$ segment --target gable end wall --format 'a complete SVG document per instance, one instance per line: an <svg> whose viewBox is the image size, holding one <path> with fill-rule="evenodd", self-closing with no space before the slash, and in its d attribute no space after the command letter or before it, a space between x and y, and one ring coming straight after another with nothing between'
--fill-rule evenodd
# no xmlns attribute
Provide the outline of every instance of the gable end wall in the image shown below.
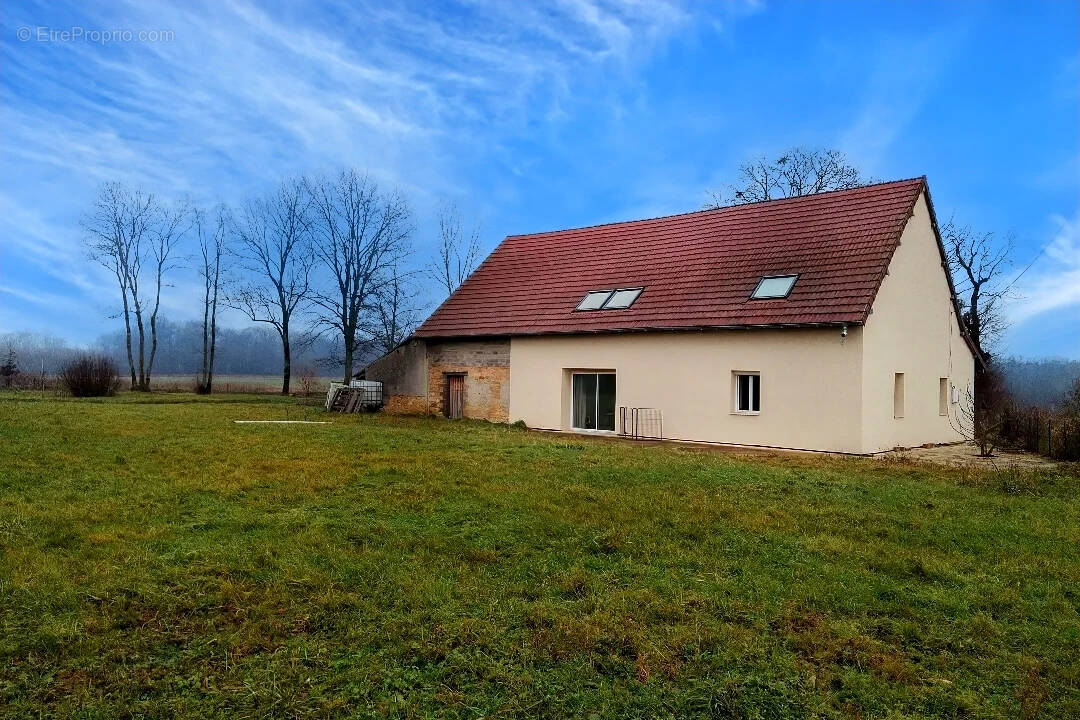
<svg viewBox="0 0 1080 720"><path fill-rule="evenodd" d="M952 443L964 439L957 428L962 422L957 416L958 406L952 402L952 386L958 387L962 401L970 390L974 372L974 358L962 334L950 293L945 268L931 221L926 195L922 193L918 199L875 299L871 313L863 329L862 396L862 444L864 452L877 452L899 447L911 447L928 443ZM904 418L894 418L894 382L896 373L904 373ZM939 380L942 376L949 379L948 416L939 415Z"/></svg>

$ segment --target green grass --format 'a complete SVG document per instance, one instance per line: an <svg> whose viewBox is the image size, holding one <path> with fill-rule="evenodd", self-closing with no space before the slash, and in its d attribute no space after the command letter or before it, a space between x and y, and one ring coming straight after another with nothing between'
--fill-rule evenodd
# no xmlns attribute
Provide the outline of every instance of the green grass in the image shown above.
<svg viewBox="0 0 1080 720"><path fill-rule="evenodd" d="M499 425L374 415L328 416L284 398L125 395L96 402L0 395L0 716L123 717L382 716L679 717L1080 717L1080 482L1072 474L977 474L861 459L744 455L539 434ZM331 425L234 425L233 418L330 419Z"/></svg>

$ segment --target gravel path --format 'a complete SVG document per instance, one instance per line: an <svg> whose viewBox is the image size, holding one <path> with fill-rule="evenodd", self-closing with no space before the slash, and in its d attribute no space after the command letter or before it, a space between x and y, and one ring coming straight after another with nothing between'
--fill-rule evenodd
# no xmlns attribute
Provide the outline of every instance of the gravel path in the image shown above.
<svg viewBox="0 0 1080 720"><path fill-rule="evenodd" d="M1013 453L996 451L993 457L989 458L980 457L974 443L962 443L950 445L942 445L931 447L921 447L882 453L879 457L900 459L941 465L965 467L981 467L989 469L1013 466L1031 469L1048 469L1057 467L1057 463L1042 456L1023 453Z"/></svg>

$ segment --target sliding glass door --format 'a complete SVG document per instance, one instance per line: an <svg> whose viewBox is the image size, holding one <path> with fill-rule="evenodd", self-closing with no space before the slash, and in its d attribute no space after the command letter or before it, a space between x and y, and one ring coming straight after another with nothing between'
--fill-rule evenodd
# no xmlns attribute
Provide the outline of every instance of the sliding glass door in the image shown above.
<svg viewBox="0 0 1080 720"><path fill-rule="evenodd" d="M615 431L615 373L574 373L572 377L572 429Z"/></svg>

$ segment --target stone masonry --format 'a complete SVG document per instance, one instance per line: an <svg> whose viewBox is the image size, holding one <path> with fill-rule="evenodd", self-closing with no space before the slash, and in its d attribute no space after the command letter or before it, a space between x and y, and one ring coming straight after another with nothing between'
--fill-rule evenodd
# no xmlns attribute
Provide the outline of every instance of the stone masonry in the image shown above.
<svg viewBox="0 0 1080 720"><path fill-rule="evenodd" d="M428 402L429 412L443 414L448 374L465 374L465 417L500 422L509 422L510 365L509 358L510 345L509 340L478 340L472 341L429 342L427 355L428 369Z"/></svg>

